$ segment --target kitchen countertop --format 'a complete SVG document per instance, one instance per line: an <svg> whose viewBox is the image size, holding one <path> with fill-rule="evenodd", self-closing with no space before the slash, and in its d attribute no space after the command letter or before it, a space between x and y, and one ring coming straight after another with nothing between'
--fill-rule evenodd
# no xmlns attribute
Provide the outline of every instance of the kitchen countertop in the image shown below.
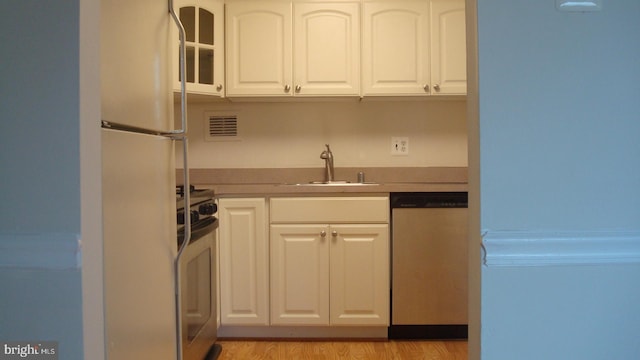
<svg viewBox="0 0 640 360"><path fill-rule="evenodd" d="M361 171L365 173L365 182L371 182L376 183L363 185L297 186L291 184L306 184L312 181L319 181L323 180L324 168L255 169L191 169L190 176L191 183L199 187L212 188L218 197L230 196L287 195L374 194L387 194L393 192L429 192L464 191L468 190L466 167L396 167L392 168L335 168L335 179L356 182L357 173ZM181 174L176 177L180 183Z"/></svg>

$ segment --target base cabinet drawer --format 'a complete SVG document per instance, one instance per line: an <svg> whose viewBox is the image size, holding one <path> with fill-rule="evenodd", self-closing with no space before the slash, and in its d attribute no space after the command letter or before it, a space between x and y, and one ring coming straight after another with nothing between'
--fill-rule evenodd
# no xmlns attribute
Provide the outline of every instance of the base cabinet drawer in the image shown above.
<svg viewBox="0 0 640 360"><path fill-rule="evenodd" d="M389 202L388 197L284 197L282 198L272 198L270 202L270 211L271 223L389 223Z"/></svg>

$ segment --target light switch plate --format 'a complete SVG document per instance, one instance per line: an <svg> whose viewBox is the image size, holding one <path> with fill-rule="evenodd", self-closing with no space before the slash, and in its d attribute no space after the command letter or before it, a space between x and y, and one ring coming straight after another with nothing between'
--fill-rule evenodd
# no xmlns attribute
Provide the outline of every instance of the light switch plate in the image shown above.
<svg viewBox="0 0 640 360"><path fill-rule="evenodd" d="M401 156L405 156L409 154L409 138L407 137L392 137L391 140L391 155Z"/></svg>

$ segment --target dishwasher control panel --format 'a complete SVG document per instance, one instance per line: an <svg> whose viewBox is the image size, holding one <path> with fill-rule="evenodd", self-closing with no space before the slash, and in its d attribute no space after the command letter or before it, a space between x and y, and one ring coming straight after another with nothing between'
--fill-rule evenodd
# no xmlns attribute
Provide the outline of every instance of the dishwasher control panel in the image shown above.
<svg viewBox="0 0 640 360"><path fill-rule="evenodd" d="M390 205L392 209L395 208L468 208L468 196L467 192L428 192L410 193L405 192L403 193L390 193Z"/></svg>

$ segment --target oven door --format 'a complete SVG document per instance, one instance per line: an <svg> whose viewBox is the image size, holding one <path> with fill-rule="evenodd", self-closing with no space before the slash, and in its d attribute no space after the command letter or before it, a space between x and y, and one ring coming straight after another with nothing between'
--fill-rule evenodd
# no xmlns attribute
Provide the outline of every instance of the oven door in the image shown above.
<svg viewBox="0 0 640 360"><path fill-rule="evenodd" d="M210 217L203 226L199 226L200 221L193 224L194 229L192 239L184 251L181 261L181 282L182 352L184 360L198 359L203 360L214 343L217 335L216 294L216 272L217 266L215 262L216 256L216 233L217 221L216 217Z"/></svg>

